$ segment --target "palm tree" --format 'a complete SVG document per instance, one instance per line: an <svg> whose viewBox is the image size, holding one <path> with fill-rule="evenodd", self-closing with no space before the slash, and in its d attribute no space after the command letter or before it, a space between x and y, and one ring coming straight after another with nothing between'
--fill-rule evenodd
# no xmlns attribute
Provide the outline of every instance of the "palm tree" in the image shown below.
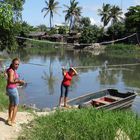
<svg viewBox="0 0 140 140"><path fill-rule="evenodd" d="M110 19L111 5L109 4L105 4L103 3L102 9L98 9L99 14L102 18L101 17L101 22L103 22L103 25L104 27L107 26L108 22L109 24Z"/></svg>
<svg viewBox="0 0 140 140"><path fill-rule="evenodd" d="M47 7L45 7L40 11L43 12L45 11L44 19L49 12L50 14L50 28L52 28L52 21L54 13L57 14L58 14L57 11L58 8L61 8L59 7L58 6L59 2L55 1L56 0L51 0L47 1L45 0L46 6Z"/></svg>
<svg viewBox="0 0 140 140"><path fill-rule="evenodd" d="M118 7L120 6L116 6L114 5L111 9L110 13L110 17L112 24L113 24L123 19L121 15L122 15L122 10Z"/></svg>
<svg viewBox="0 0 140 140"><path fill-rule="evenodd" d="M69 31L71 31L71 29L73 29L77 21L79 21L79 19L81 15L81 9L83 8L79 7L78 6L79 2L78 2L75 0L70 0L70 6L64 5L67 9L62 12L66 13L65 18L65 22L66 22L70 23L69 27Z"/></svg>
<svg viewBox="0 0 140 140"><path fill-rule="evenodd" d="M123 19L121 16L122 15L122 11L119 7L114 5L115 6L112 6L110 13L111 26L112 26L113 31L112 36L112 40L114 40L115 35L114 31L114 27L115 23L116 23Z"/></svg>

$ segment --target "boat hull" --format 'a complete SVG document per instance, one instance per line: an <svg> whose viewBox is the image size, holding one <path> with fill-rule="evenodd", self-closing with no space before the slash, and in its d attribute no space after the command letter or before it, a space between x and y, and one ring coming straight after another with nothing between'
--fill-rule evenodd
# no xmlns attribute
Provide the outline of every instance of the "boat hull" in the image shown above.
<svg viewBox="0 0 140 140"><path fill-rule="evenodd" d="M123 93L117 91L119 90L113 89L108 89L104 90L94 93L87 94L83 96L81 96L77 98L72 99L68 101L68 104L72 106L77 106L79 108L93 107L97 109L104 109L111 110L127 108L131 106L137 94L133 92L129 92Z"/></svg>

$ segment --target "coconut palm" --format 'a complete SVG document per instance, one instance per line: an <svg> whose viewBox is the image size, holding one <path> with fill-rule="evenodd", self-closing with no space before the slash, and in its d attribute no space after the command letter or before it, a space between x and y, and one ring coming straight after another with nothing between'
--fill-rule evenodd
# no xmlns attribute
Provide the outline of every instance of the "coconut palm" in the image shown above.
<svg viewBox="0 0 140 140"><path fill-rule="evenodd" d="M107 26L108 22L109 24L110 19L111 5L109 4L105 4L103 3L102 9L98 9L98 11L99 15L103 18L101 18L101 22L103 22L103 25L104 27Z"/></svg>
<svg viewBox="0 0 140 140"><path fill-rule="evenodd" d="M118 7L120 6L116 6L114 5L111 9L110 13L110 17L112 24L113 24L123 19L121 15L122 15L122 10Z"/></svg>
<svg viewBox="0 0 140 140"><path fill-rule="evenodd" d="M71 32L71 29L73 29L76 23L77 22L78 22L81 15L81 9L83 8L79 7L78 6L79 2L78 2L75 0L70 0L70 6L64 5L66 8L67 9L62 12L66 13L65 18L65 22L66 22L70 23L69 28Z"/></svg>
<svg viewBox="0 0 140 140"><path fill-rule="evenodd" d="M50 28L52 28L52 21L54 13L57 14L58 14L57 11L57 9L61 7L58 7L59 3L58 1L53 0L49 0L47 1L45 0L46 5L46 7L45 7L40 11L43 12L45 11L44 19L46 16L46 14L47 16L49 12L50 16L50 20L49 18L50 22Z"/></svg>

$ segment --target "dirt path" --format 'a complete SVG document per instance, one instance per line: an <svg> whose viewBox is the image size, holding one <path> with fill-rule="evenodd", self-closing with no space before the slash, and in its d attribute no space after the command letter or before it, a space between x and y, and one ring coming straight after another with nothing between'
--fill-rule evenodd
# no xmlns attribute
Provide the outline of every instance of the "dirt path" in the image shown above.
<svg viewBox="0 0 140 140"><path fill-rule="evenodd" d="M21 124L27 123L33 119L34 118L33 115L27 112L18 112L17 116L16 123L14 126L10 126L6 124L7 114L7 112L0 112L0 140L13 140L17 139L18 136L20 131L21 131Z"/></svg>

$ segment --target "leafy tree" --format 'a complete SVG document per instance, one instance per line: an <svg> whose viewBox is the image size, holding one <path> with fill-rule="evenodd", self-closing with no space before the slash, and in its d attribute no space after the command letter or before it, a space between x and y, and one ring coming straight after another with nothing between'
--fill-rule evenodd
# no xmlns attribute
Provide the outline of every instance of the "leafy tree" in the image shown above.
<svg viewBox="0 0 140 140"><path fill-rule="evenodd" d="M68 27L66 26L60 26L58 30L59 35L60 34L64 34L68 33L67 30L68 32Z"/></svg>
<svg viewBox="0 0 140 140"><path fill-rule="evenodd" d="M14 24L15 28L14 27L14 32L17 36L24 37L28 37L26 36L30 33L29 32L33 30L33 27L28 24L27 22L23 21L22 23L16 22L18 23ZM17 42L20 47L25 46L25 44L26 40L24 39L17 39Z"/></svg>
<svg viewBox="0 0 140 140"><path fill-rule="evenodd" d="M109 4L105 4L103 3L102 9L98 9L98 11L99 15L103 18L101 18L101 22L103 22L104 27L107 26L110 20L110 19L111 5Z"/></svg>
<svg viewBox="0 0 140 140"><path fill-rule="evenodd" d="M13 26L13 17L12 6L8 4L4 3L1 3L0 1L0 26L3 30L4 29L10 30Z"/></svg>
<svg viewBox="0 0 140 140"><path fill-rule="evenodd" d="M111 39L112 35L114 35L113 38L116 39L123 37L124 37L126 29L125 26L126 25L122 22L118 22L113 24L109 27L108 26L107 33L110 39L109 40Z"/></svg>
<svg viewBox="0 0 140 140"><path fill-rule="evenodd" d="M102 29L101 29L95 25L92 26L84 27L82 31L80 39L80 43L85 43L90 44L88 43L93 43L97 42L102 35L102 31L101 33Z"/></svg>
<svg viewBox="0 0 140 140"><path fill-rule="evenodd" d="M13 15L12 6L3 2L0 2L0 50L7 49L7 50L10 49L8 50L14 49L16 45L15 44L15 39L13 35Z"/></svg>
<svg viewBox="0 0 140 140"><path fill-rule="evenodd" d="M139 33L140 29L140 5L136 5L138 6L132 6L129 8L127 13L125 13L126 18L125 21L126 29L131 32L137 32L138 31Z"/></svg>
<svg viewBox="0 0 140 140"><path fill-rule="evenodd" d="M49 12L50 15L50 28L52 28L52 21L54 13L57 14L58 14L57 11L57 10L59 7L58 8L59 2L58 1L52 0L47 0L49 1L45 1L46 5L46 7L45 7L40 11L43 12L45 11L44 19L46 16L46 14L47 16Z"/></svg>
<svg viewBox="0 0 140 140"><path fill-rule="evenodd" d="M9 4L13 7L12 8L14 15L14 21L16 22L21 20L22 18L22 14L23 6L25 2L25 0L3 0L4 2Z"/></svg>
<svg viewBox="0 0 140 140"><path fill-rule="evenodd" d="M79 22L77 21L80 21L81 12L82 8L80 7L78 7L79 2L78 2L75 0L70 0L70 6L64 5L66 8L67 9L62 12L66 13L65 18L65 22L66 22L70 23L69 27L69 31L70 33L71 29L74 29L75 25Z"/></svg>
<svg viewBox="0 0 140 140"><path fill-rule="evenodd" d="M82 17L80 23L81 27L86 27L91 25L91 22L89 17Z"/></svg>

